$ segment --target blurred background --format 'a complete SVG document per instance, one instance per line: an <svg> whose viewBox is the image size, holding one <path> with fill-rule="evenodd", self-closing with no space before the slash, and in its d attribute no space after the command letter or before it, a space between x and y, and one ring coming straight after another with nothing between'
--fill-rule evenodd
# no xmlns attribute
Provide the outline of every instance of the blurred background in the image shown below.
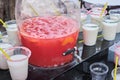
<svg viewBox="0 0 120 80"><path fill-rule="evenodd" d="M15 0L0 0L0 19L3 19L1 20L6 21L11 19L15 19L15 13L14 15L15 8L14 10L15 6ZM5 30L0 23L0 30L3 31Z"/></svg>

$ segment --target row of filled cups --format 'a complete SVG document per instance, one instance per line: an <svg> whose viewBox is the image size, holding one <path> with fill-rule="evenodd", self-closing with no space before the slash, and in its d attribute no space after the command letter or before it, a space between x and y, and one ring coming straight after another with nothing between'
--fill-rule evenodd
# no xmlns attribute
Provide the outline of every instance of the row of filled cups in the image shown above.
<svg viewBox="0 0 120 80"><path fill-rule="evenodd" d="M0 32L0 69L3 70L7 70L9 69L12 80L25 80L27 78L28 74L28 67L29 57L31 56L31 52L30 49L27 48L19 45L21 45L20 39L18 33L18 29L16 24L16 20L11 20L6 22L5 22L7 26L6 28L5 26L6 30L7 31Z"/></svg>
<svg viewBox="0 0 120 80"><path fill-rule="evenodd" d="M7 26L5 27L6 29L6 31L0 32L0 70L9 70L12 80L26 80L28 75L28 67L29 59L31 55L31 50L26 47L22 46L21 45L20 39L18 34L18 30L16 22L16 20L10 20L5 22Z"/></svg>
<svg viewBox="0 0 120 80"><path fill-rule="evenodd" d="M116 35L118 32L117 33L118 29L120 32L120 25L119 27L120 23L120 17L119 19L120 15L119 17L115 15L105 15L107 16L103 16L101 21L93 20L92 19L88 21L87 22L88 19L81 23L83 24L81 25L82 27L83 36L84 44L90 46L92 46L96 44L97 36L98 36L98 32L102 32L102 35L105 40L109 41L113 41L115 39Z"/></svg>
<svg viewBox="0 0 120 80"><path fill-rule="evenodd" d="M31 55L31 51L27 48L22 46L14 46L8 43L0 43L0 69L3 70L9 70L12 80L26 80L28 75L28 67L29 59Z"/></svg>
<svg viewBox="0 0 120 80"><path fill-rule="evenodd" d="M0 30L0 42L9 43L14 46L20 46L21 44L20 39L18 34L18 30L16 22L16 20L8 20L10 21L6 21L5 24L8 26L5 27L6 31L2 31L2 33Z"/></svg>
<svg viewBox="0 0 120 80"><path fill-rule="evenodd" d="M120 25L120 9L113 9L113 10L111 10L108 13L107 10L106 11L104 11L104 13L102 14L102 7L93 7L91 10L88 11L88 10L85 9L81 9L81 22L84 23L89 20L88 19L91 19L93 22L96 22L96 23L102 24L101 22L104 22L102 21L102 17L103 17L108 14L112 16L116 16L116 19L118 19L119 21L118 25L117 25L117 31L115 32L120 33L120 27L119 26ZM99 31L102 31L102 28L100 27ZM91 18L89 18L89 15ZM115 18L115 17L114 17ZM82 31L82 30L81 31Z"/></svg>

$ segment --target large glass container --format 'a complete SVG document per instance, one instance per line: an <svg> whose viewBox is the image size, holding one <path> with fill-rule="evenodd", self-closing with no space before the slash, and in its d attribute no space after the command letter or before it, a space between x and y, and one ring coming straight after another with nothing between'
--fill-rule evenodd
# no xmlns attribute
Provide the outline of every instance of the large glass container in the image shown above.
<svg viewBox="0 0 120 80"><path fill-rule="evenodd" d="M30 64L37 66L44 67L54 67L66 64L72 61L73 59L73 55L71 54L65 56L61 55L69 49L72 49L76 44L78 36L80 24L80 9L77 0L16 0L16 20L19 27L19 31L20 33L22 45L29 48L32 52L32 54L30 58Z"/></svg>

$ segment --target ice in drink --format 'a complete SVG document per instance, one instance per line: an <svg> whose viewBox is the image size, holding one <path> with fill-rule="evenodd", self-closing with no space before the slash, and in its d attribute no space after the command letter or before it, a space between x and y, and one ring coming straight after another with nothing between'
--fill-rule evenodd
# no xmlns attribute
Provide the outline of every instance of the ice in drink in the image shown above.
<svg viewBox="0 0 120 80"><path fill-rule="evenodd" d="M10 20L12 21L8 21L6 22L7 26L6 30L8 35L8 39L9 41L12 45L17 46L21 45L18 33L18 30L17 25L14 20Z"/></svg>
<svg viewBox="0 0 120 80"><path fill-rule="evenodd" d="M100 17L102 10L102 8L96 7L94 7L91 11L90 16L91 14L92 19L94 19L98 21L101 21L101 17ZM107 12L105 11L102 16L102 17L106 15Z"/></svg>
<svg viewBox="0 0 120 80"><path fill-rule="evenodd" d="M115 39L116 35L116 31L118 23L118 20L115 19L110 17L111 16L105 16L103 22L102 21L103 25L103 38L106 40L110 41Z"/></svg>
<svg viewBox="0 0 120 80"><path fill-rule="evenodd" d="M5 57L1 51L0 52L0 69L6 70L7 68L8 70L8 66L7 61ZM0 43L0 48L3 48L5 50L12 47L12 45L5 43ZM11 55L10 53L9 55Z"/></svg>
<svg viewBox="0 0 120 80"><path fill-rule="evenodd" d="M99 62L94 62L96 63L92 63L89 68L90 69L90 73L92 77L92 79L90 80L106 80L106 77L109 70L108 66L106 64Z"/></svg>
<svg viewBox="0 0 120 80"><path fill-rule="evenodd" d="M73 60L73 56L72 54L65 56L61 55L69 49L72 49L76 44L78 36L79 31L79 27L78 22L72 19L62 16L47 16L45 17L37 17L24 20L20 27L20 31L21 39L22 44L27 47L32 51L32 54L30 60L30 64L37 66L46 67L52 67L62 65L69 62Z"/></svg>
<svg viewBox="0 0 120 80"><path fill-rule="evenodd" d="M83 26L83 36L84 44L88 46L92 46L96 44L97 37L98 31L99 28L97 24L89 23L85 24Z"/></svg>

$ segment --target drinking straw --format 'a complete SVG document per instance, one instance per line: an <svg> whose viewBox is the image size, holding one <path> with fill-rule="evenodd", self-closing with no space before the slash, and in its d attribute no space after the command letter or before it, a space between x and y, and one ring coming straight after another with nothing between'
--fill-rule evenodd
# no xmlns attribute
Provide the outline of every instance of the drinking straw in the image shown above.
<svg viewBox="0 0 120 80"><path fill-rule="evenodd" d="M118 56L116 56L115 63L115 67L114 76L114 80L116 80L116 78L117 68L118 60L119 60Z"/></svg>
<svg viewBox="0 0 120 80"><path fill-rule="evenodd" d="M36 16L40 16L39 15L36 10L35 10L31 4L29 4L30 7Z"/></svg>
<svg viewBox="0 0 120 80"><path fill-rule="evenodd" d="M1 18L0 21L2 23L3 27L7 28L7 25Z"/></svg>
<svg viewBox="0 0 120 80"><path fill-rule="evenodd" d="M0 50L3 54L8 60L11 60L9 55L1 48L0 49Z"/></svg>
<svg viewBox="0 0 120 80"><path fill-rule="evenodd" d="M101 12L100 16L101 18L106 9L108 5L108 2L106 2Z"/></svg>

